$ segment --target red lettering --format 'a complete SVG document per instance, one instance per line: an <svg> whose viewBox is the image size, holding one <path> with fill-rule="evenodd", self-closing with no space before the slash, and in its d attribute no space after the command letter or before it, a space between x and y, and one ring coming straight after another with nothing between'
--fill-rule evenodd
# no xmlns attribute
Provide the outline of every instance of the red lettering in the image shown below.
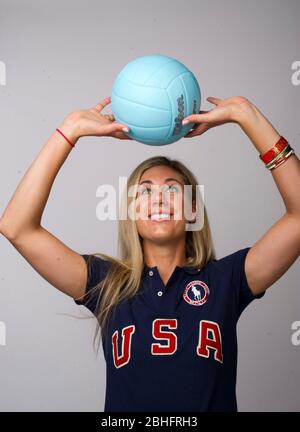
<svg viewBox="0 0 300 432"><path fill-rule="evenodd" d="M221 338L221 334L220 329L218 324L214 322L205 320L201 320L199 330L199 342L197 348L197 355L208 358L209 356L209 352L208 348L214 349L214 359L222 363L223 363L223 358ZM208 336L210 332L211 337Z"/></svg>
<svg viewBox="0 0 300 432"><path fill-rule="evenodd" d="M164 345L157 343L153 343L151 346L151 353L155 355L171 355L175 353L177 349L177 337L175 333L161 330L162 326L174 329L178 328L177 327L177 319L155 319L152 324L152 335L155 339L160 340L164 339L168 341L168 345Z"/></svg>
<svg viewBox="0 0 300 432"><path fill-rule="evenodd" d="M152 335L154 339L161 341L167 341L167 343L151 343L151 355L173 355L177 350L177 335L169 329L177 329L178 324L177 319L159 318L152 321ZM219 325L215 322L207 320L201 320L199 324L199 338L196 350L197 355L202 357L209 358L211 349L214 350L214 359L223 364L223 359L221 333ZM122 345L120 355L118 352L118 338L119 332L117 329L112 336L113 358L115 367L119 368L125 365L130 361L131 355L132 338L135 331L135 325L130 325L122 329ZM167 330L161 328L166 326Z"/></svg>
<svg viewBox="0 0 300 432"><path fill-rule="evenodd" d="M131 354L131 344L132 336L135 331L135 327L133 324L122 329L122 344L121 353L122 354L118 355L118 331L116 330L112 336L113 354L114 363L116 368L123 366L129 362Z"/></svg>

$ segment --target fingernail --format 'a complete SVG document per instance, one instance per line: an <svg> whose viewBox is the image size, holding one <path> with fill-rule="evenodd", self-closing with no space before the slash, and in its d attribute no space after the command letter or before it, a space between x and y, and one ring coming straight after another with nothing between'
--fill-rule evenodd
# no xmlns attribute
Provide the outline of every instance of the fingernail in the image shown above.
<svg viewBox="0 0 300 432"><path fill-rule="evenodd" d="M122 128L122 130L123 131L128 133L129 131L130 130L126 127Z"/></svg>
<svg viewBox="0 0 300 432"><path fill-rule="evenodd" d="M184 125L188 124L189 122L189 120L183 120L182 123Z"/></svg>

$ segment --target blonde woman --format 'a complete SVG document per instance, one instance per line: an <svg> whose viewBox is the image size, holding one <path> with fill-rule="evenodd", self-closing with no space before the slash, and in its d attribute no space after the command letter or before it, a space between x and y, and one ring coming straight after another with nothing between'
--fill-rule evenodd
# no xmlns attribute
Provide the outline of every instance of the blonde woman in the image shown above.
<svg viewBox="0 0 300 432"><path fill-rule="evenodd" d="M197 194L197 179L182 162L162 156L155 156L140 163L131 173L123 199L133 215L119 220L119 259L100 253L79 255L41 226L41 219L52 185L61 166L80 137L88 135L114 137L118 139L131 139L125 134L124 125L116 123L113 115L103 115L102 110L111 102L108 97L92 108L69 114L50 138L27 171L8 204L0 221L0 231L43 278L55 287L90 309L98 320L96 335L101 330L107 373L105 411L237 411L236 390L237 346L236 325L241 313L251 301L264 295L266 290L286 272L299 255L300 241L300 170L298 157L285 146L284 161L270 169L287 211L252 247L246 247L216 260L206 209ZM261 155L265 155L280 139L280 135L254 104L242 96L225 99L208 98L215 106L212 110L187 117L196 126L186 137L196 136L215 126L234 121L241 127ZM193 209L191 218L184 210L189 206ZM202 221L198 229L193 229L198 219ZM188 186L190 193L184 193Z"/></svg>

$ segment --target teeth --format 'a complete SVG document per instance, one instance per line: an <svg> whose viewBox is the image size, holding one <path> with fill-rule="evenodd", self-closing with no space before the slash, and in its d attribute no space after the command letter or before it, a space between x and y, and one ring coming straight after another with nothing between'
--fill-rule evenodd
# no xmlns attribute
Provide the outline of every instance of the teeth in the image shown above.
<svg viewBox="0 0 300 432"><path fill-rule="evenodd" d="M156 214L152 214L151 217L152 220L168 219L169 219L169 214L165 213L160 213L162 214L157 213Z"/></svg>

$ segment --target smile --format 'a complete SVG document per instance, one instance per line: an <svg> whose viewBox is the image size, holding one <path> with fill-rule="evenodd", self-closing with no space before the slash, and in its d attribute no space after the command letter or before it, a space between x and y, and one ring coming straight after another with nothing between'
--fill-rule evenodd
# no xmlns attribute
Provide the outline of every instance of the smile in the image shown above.
<svg viewBox="0 0 300 432"><path fill-rule="evenodd" d="M157 221L170 220L170 218L171 214L165 213L155 213L151 215L151 220Z"/></svg>

